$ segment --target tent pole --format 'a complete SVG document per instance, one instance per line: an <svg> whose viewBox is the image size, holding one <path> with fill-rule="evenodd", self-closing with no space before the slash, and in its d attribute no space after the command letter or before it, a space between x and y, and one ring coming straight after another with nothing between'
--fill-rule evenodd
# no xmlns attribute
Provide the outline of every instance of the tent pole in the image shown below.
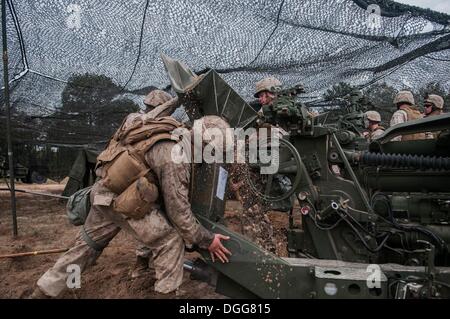
<svg viewBox="0 0 450 319"><path fill-rule="evenodd" d="M8 63L7 41L6 24L6 0L1 0L2 20L2 32L3 54L4 88L4 101L6 113L7 142L8 155L9 167L10 187L11 199L11 206L13 225L13 236L16 237L18 233L17 224L16 205L15 186L14 165L12 145L11 136L11 122L10 105L9 86Z"/></svg>

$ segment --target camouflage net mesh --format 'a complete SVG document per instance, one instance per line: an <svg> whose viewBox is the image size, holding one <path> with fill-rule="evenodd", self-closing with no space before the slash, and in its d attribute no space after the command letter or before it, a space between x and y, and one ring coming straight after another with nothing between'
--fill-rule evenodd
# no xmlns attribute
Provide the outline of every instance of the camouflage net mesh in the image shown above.
<svg viewBox="0 0 450 319"><path fill-rule="evenodd" d="M307 96L318 97L334 83L345 82L364 87L381 80L385 81L398 88L415 87L433 80L448 88L450 84L450 39L449 16L382 0L369 2L380 4L376 8L364 1L338 0L225 0L221 1L139 0L121 1L51 0L7 0L7 28L14 137L16 141L35 141L57 145L77 145L107 139L114 125L90 130L79 124L83 111L63 108L62 93L68 85L78 87L70 81L73 75L86 73L105 76L115 83L111 94L115 100L125 98L142 108L142 97L153 88L168 88L169 82L159 52L183 61L197 72L210 68L216 69L244 98L251 100L255 82L268 75L277 76L287 87L302 82L307 89ZM95 84L79 85L79 90L95 90ZM4 122L3 106L0 120Z"/></svg>

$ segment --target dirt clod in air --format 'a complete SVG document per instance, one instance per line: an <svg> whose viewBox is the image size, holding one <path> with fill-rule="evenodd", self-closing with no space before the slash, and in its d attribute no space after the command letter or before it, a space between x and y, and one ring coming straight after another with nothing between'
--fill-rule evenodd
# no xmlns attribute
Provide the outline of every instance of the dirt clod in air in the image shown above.
<svg viewBox="0 0 450 319"><path fill-rule="evenodd" d="M247 164L233 164L230 169L230 191L234 192L236 199L242 204L242 211L237 218L239 219L240 227L238 227L238 231L259 246L281 257L287 257L287 235L288 218L287 213L279 213L271 212L269 204L261 198L255 195L248 183L249 174L253 174L248 169ZM252 175L253 181L258 179ZM282 222L278 222L281 218Z"/></svg>

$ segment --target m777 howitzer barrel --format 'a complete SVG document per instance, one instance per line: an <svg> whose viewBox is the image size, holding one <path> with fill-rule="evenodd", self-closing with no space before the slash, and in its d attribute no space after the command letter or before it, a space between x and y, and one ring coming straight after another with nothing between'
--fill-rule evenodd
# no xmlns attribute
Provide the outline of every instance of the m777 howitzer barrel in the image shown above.
<svg viewBox="0 0 450 319"><path fill-rule="evenodd" d="M446 157L416 155L394 154L389 154L366 152L362 152L359 158L359 162L364 165L371 166L378 166L390 168L410 168L422 170L426 169L443 170L450 170L450 158Z"/></svg>
<svg viewBox="0 0 450 319"><path fill-rule="evenodd" d="M433 192L450 192L450 158L446 157L397 154L391 154L367 152L345 152L346 156L350 162L359 166L358 174L368 187L382 191L407 192L420 192L424 191Z"/></svg>

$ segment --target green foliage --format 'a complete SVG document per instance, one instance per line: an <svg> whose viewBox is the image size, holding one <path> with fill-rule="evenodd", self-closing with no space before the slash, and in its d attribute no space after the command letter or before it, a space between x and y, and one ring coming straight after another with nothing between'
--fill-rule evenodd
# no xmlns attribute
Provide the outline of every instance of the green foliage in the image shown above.
<svg viewBox="0 0 450 319"><path fill-rule="evenodd" d="M88 144L102 141L106 142L129 113L137 112L140 108L132 101L120 96L121 88L114 83L111 79L103 75L87 74L75 75L71 77L62 94L62 104L61 108L57 109L53 115L56 120L50 124L47 133L47 140L52 143L65 144ZM54 159L58 163L49 163L52 167L52 171L57 172L59 176L63 177L67 175L77 154L76 150L70 147L59 147Z"/></svg>
<svg viewBox="0 0 450 319"><path fill-rule="evenodd" d="M332 88L328 89L324 95L324 99L327 101L331 101L337 98L344 98L345 96L350 94L355 88L355 87L349 84L344 82L340 82L340 83L333 85Z"/></svg>
<svg viewBox="0 0 450 319"><path fill-rule="evenodd" d="M138 111L139 107L131 100L119 97L122 89L106 76L86 73L79 75L73 75L69 80L62 94L62 105L47 119L48 123L44 138L47 144L67 144L67 147L58 146L55 152L47 152L47 166L52 175L58 179L66 177L78 152L69 144L88 144L108 140L127 114Z"/></svg>
<svg viewBox="0 0 450 319"><path fill-rule="evenodd" d="M367 105L369 109L377 110L381 116L383 126L388 127L392 114L397 110L393 104L393 100L398 91L398 90L385 83L375 83L364 90L364 99L363 104ZM444 111L448 111L450 108L450 90L448 91L438 83L430 82L417 90L412 92L414 94L417 106L422 110L424 100L428 94L438 94L444 98ZM343 82L336 84L330 89L323 96L326 101L333 101L337 102L340 99L345 98L354 90L353 86L347 83ZM334 115L344 115L347 111L343 108L340 110L333 110ZM330 118L331 120L335 120L334 118Z"/></svg>
<svg viewBox="0 0 450 319"><path fill-rule="evenodd" d="M96 142L100 140L108 139L109 137L120 124L122 120L127 114L138 111L139 107L129 99L120 98L121 89L110 79L103 75L86 74L80 75L72 75L62 94L62 107L55 111L54 118L59 119L50 125L48 132L48 139L55 142L56 141L63 144L70 143L82 144Z"/></svg>
<svg viewBox="0 0 450 319"><path fill-rule="evenodd" d="M385 83L376 83L365 90L364 94L372 106L371 108L379 112L381 116L382 120L382 124L384 127L388 127L391 118L396 109L393 104L393 100L396 94L397 94L397 90L390 86Z"/></svg>
<svg viewBox="0 0 450 319"><path fill-rule="evenodd" d="M51 115L44 117L31 119L29 115L16 112L12 113L13 132L12 137L13 141L33 141L33 143L14 143L14 153L15 161L48 177L59 180L68 174L77 154L77 149L70 147L70 144L88 144L102 141L106 142L128 114L139 110L138 106L132 101L121 96L121 88L105 75L86 74L73 75L69 80L62 94L62 105ZM6 137L4 133L0 137L0 155L6 158ZM0 123L0 131L6 131L3 119ZM51 145L68 144L68 147L53 147ZM0 111L0 118L4 119L4 112Z"/></svg>

